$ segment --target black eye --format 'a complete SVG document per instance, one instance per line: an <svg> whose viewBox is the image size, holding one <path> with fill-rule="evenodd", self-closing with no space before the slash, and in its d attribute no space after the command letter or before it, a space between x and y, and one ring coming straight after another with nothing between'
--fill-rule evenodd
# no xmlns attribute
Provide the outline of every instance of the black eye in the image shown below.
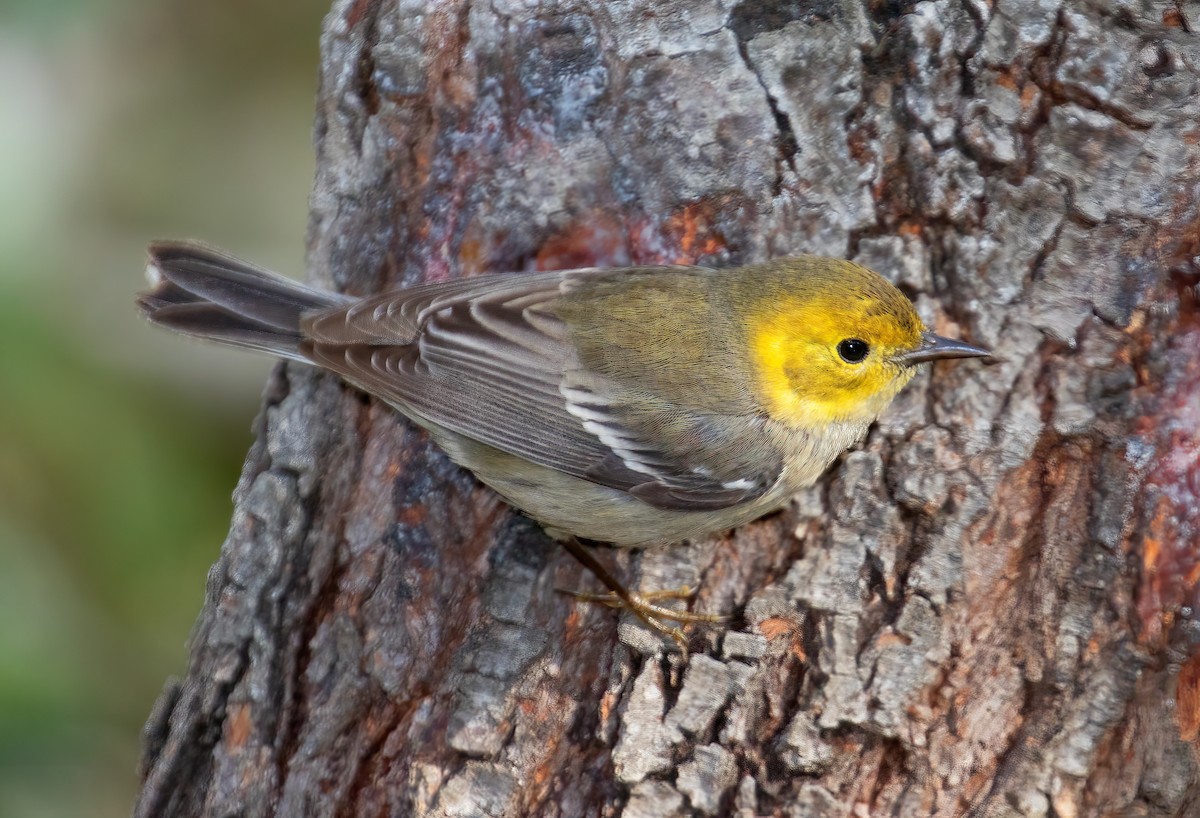
<svg viewBox="0 0 1200 818"><path fill-rule="evenodd" d="M866 358L870 350L869 346L865 341L854 338L842 340L837 347L837 351L840 357L848 363L860 363Z"/></svg>

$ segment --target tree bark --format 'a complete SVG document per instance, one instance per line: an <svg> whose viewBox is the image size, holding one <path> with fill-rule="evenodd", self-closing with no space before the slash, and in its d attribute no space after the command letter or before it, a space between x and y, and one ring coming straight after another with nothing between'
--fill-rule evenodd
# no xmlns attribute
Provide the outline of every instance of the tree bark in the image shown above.
<svg viewBox="0 0 1200 818"><path fill-rule="evenodd" d="M1000 362L941 364L912 384L861 445L783 513L706 542L642 552L600 552L644 588L699 584L698 610L735 612L733 625L696 632L690 661L628 619L554 591L593 586L568 555L448 460L397 414L323 374L292 364L275 371L238 490L231 531L211 574L185 677L169 685L148 724L138 816L761 816L1200 816L1197 733L1200 728L1200 353L1200 6L1115 0L885 3L850 0L610 0L600 3L439 0L340 0L324 24L309 276L351 292L506 270L675 262L723 266L806 252L853 258L886 274L913 296L929 326L998 349Z"/></svg>

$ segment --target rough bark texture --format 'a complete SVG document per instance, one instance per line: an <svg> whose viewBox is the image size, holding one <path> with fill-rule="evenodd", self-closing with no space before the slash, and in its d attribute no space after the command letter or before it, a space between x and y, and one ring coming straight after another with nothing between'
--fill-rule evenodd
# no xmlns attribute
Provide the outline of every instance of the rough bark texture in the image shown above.
<svg viewBox="0 0 1200 818"><path fill-rule="evenodd" d="M1000 349L1002 362L946 364L918 378L862 445L784 513L712 541L637 554L602 553L647 588L699 582L698 609L737 612L733 627L697 633L688 663L630 621L554 592L590 583L569 557L447 460L392 411L303 366L277 370L240 485L231 532L211 576L186 675L167 689L147 728L140 816L314 815L549 816L1198 816L1197 739L1200 715L1200 624L1195 617L1200 523L1200 36L1200 5L1129 0L935 0L931 2L611 0L601 3L440 0L342 0L325 21L310 248L311 275L349 291L506 270L667 261L727 265L807 251L857 259L889 275L913 296L931 327Z"/></svg>

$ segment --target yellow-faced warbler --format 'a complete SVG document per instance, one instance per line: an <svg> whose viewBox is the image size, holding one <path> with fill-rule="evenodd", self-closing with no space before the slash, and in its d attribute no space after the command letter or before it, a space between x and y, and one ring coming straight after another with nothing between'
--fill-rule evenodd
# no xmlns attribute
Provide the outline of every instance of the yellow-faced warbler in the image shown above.
<svg viewBox="0 0 1200 818"><path fill-rule="evenodd" d="M425 429L450 457L537 521L605 582L622 603L655 628L682 638L659 619L712 619L664 609L621 586L574 538L586 538L628 547L673 543L737 526L783 506L796 491L814 482L841 452L859 440L924 361L989 355L987 350L927 332L910 301L880 275L851 262L820 257L795 257L724 270L676 266L593 269L486 276L422 285L359 299L311 288L201 245L169 242L151 245L148 272L153 288L137 300L149 321L173 330L322 367L384 401Z"/></svg>

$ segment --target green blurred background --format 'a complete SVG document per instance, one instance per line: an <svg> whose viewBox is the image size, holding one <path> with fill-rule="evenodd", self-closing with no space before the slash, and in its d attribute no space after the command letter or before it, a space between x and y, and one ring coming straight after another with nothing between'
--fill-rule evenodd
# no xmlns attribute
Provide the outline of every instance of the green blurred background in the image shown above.
<svg viewBox="0 0 1200 818"><path fill-rule="evenodd" d="M128 816L136 788L139 731L165 679L184 670L188 632L201 605L208 566L215 560L230 516L230 500L270 362L166 336L145 326L133 310L132 294L143 285L144 244L159 237L200 237L256 261L300 275L312 165L311 130L317 74L319 25L329 0L215 0L0 0L0 817Z"/></svg>

